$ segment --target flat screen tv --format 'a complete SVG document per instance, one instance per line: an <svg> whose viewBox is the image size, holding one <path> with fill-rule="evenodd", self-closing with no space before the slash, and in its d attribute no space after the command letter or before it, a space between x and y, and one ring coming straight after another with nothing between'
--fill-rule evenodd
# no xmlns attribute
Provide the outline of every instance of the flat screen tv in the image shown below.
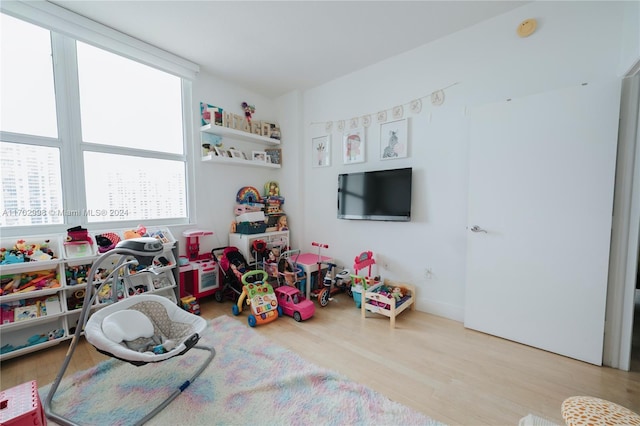
<svg viewBox="0 0 640 426"><path fill-rule="evenodd" d="M359 172L340 174L338 178L338 189L337 218L342 219L391 221L411 221L411 208L412 168L401 168L399 169Z"/></svg>

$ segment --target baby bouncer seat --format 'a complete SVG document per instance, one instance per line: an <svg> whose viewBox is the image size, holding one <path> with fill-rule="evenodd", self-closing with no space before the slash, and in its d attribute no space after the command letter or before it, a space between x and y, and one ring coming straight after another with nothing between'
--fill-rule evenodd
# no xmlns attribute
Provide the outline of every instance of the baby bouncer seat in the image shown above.
<svg viewBox="0 0 640 426"><path fill-rule="evenodd" d="M87 283L84 302L76 330L62 365L44 401L44 407L47 417L62 425L75 425L83 423L81 419L73 420L55 413L51 404L79 341L83 329L87 341L103 354L140 366L160 362L185 353L193 348L210 352L208 356L201 364L191 378L179 384L174 392L135 424L144 424L157 414L186 389L207 367L215 355L215 348L207 346L197 345L200 335L207 325L206 321L200 317L183 310L175 303L165 297L151 294L140 294L118 301L116 291L112 292L113 303L88 316L96 296L105 284L119 275L126 281L130 273L129 265L146 267L149 272L154 258L162 253L163 247L161 242L155 238L143 237L120 241L113 250L102 255L94 262L91 270L95 272L106 259L115 255L119 257L112 272L99 286L94 284L95 273L90 273Z"/></svg>

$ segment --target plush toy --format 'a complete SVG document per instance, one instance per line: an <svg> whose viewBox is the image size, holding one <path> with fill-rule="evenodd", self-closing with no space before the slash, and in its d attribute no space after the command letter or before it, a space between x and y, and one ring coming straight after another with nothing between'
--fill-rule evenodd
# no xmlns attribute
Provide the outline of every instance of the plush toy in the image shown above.
<svg viewBox="0 0 640 426"><path fill-rule="evenodd" d="M64 330L60 329L54 329L48 333L48 340L54 340L63 337L64 333Z"/></svg>
<svg viewBox="0 0 640 426"><path fill-rule="evenodd" d="M142 226L144 225L139 225L137 229L124 231L123 235L125 240L134 238L138 238L142 237L147 236L147 232L146 227Z"/></svg>
<svg viewBox="0 0 640 426"><path fill-rule="evenodd" d="M255 106L251 105L250 105L246 102L242 102L241 106L242 106L244 112L248 122L250 123L251 122L252 114L255 113Z"/></svg>
<svg viewBox="0 0 640 426"><path fill-rule="evenodd" d="M403 295L402 289L399 287L394 287L391 294L398 303L401 299L402 299Z"/></svg>

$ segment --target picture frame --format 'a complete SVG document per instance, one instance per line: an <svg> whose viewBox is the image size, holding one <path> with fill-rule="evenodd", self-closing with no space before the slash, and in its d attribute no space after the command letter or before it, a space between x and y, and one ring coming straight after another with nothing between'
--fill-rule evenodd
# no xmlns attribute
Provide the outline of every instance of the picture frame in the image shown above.
<svg viewBox="0 0 640 426"><path fill-rule="evenodd" d="M232 158L243 159L242 151L232 148L228 151L232 154L231 155Z"/></svg>
<svg viewBox="0 0 640 426"><path fill-rule="evenodd" d="M326 167L330 166L331 150L331 135L325 135L313 138L312 139L312 147L311 158L313 167Z"/></svg>
<svg viewBox="0 0 640 426"><path fill-rule="evenodd" d="M255 161L262 162L266 162L266 152L264 151L252 151L252 160Z"/></svg>
<svg viewBox="0 0 640 426"><path fill-rule="evenodd" d="M280 128L277 124L270 123L269 138L279 140L281 139L281 133Z"/></svg>
<svg viewBox="0 0 640 426"><path fill-rule="evenodd" d="M265 149L266 154L270 156L272 164L276 164L281 165L282 163L282 150L280 149Z"/></svg>
<svg viewBox="0 0 640 426"><path fill-rule="evenodd" d="M402 119L383 123L380 126L380 159L385 160L405 158L408 156L408 119Z"/></svg>
<svg viewBox="0 0 640 426"><path fill-rule="evenodd" d="M222 157L228 157L227 152L221 147L215 146L214 149L217 156Z"/></svg>
<svg viewBox="0 0 640 426"><path fill-rule="evenodd" d="M261 121L261 134L262 136L269 137L271 129L271 123L265 121Z"/></svg>
<svg viewBox="0 0 640 426"><path fill-rule="evenodd" d="M361 163L365 162L365 150L366 140L364 127L357 127L344 133L342 150L343 156L343 164L349 164Z"/></svg>

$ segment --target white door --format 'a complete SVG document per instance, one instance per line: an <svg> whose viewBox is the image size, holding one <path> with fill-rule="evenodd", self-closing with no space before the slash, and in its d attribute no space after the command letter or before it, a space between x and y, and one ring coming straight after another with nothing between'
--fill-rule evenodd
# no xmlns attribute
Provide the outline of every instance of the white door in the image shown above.
<svg viewBox="0 0 640 426"><path fill-rule="evenodd" d="M601 365L606 300L620 92L619 81L568 88L479 107L470 112L470 164L466 301L464 322L466 327L595 364Z"/></svg>

